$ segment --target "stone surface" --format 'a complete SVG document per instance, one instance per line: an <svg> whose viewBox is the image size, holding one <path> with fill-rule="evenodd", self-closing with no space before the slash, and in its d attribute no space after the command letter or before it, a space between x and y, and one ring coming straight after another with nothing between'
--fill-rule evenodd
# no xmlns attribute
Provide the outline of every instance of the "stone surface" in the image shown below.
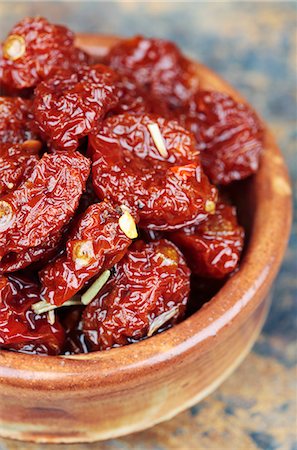
<svg viewBox="0 0 297 450"><path fill-rule="evenodd" d="M297 181L296 132L296 2L290 2L146 2L37 2L2 2L0 4L0 40L16 21L27 15L43 15L56 22L65 23L75 31L127 35L132 35L140 32L146 35L164 37L174 40L191 56L202 61L217 71L243 93L274 130L288 163L295 191ZM165 450L169 449L188 450L192 449L229 450L297 450L296 419L296 381L297 253L297 224L295 223L286 257L274 287L272 307L264 329L253 350L240 367L216 392L199 404L168 422L157 426L147 431L118 439L89 445L48 446L20 443L7 440L0 441L0 450L119 450Z"/></svg>

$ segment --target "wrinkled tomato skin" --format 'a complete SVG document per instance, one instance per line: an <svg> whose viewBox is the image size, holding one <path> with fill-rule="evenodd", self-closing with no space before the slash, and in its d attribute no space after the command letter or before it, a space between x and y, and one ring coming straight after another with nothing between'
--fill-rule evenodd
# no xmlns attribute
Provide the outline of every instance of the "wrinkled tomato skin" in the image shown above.
<svg viewBox="0 0 297 450"><path fill-rule="evenodd" d="M174 230L207 217L206 206L207 201L216 201L217 192L215 187L210 184L201 167L193 136L185 130L175 121L168 121L155 115L136 115L124 114L109 118L105 120L100 131L95 135L89 136L89 147L88 151L93 161L92 172L94 188L100 200L106 198L115 204L124 204L140 215L139 227L157 230ZM148 124L157 123L164 139L168 155L167 157L162 156L158 150L148 129Z"/></svg>
<svg viewBox="0 0 297 450"><path fill-rule="evenodd" d="M244 229L237 223L236 208L219 200L217 205L215 214L209 216L203 223L186 228L170 234L169 239L173 241L182 251L193 274L203 277L214 278L223 278L235 270L238 266L244 243Z"/></svg>
<svg viewBox="0 0 297 450"><path fill-rule="evenodd" d="M110 116L114 115L127 113L134 114L155 113L162 117L169 118L172 114L165 101L149 93L143 88L136 84L131 78L125 77L121 77L116 83L119 94L119 101L116 107L111 109L108 115Z"/></svg>
<svg viewBox="0 0 297 450"><path fill-rule="evenodd" d="M69 299L83 287L87 281L101 272L110 268L123 257L132 241L124 234L119 225L120 212L106 201L89 207L79 220L72 232L66 244L66 253L59 258L48 265L40 273L40 279L42 286L41 294L43 299L49 302L59 306ZM79 254L83 251L84 255Z"/></svg>
<svg viewBox="0 0 297 450"><path fill-rule="evenodd" d="M176 308L176 314L156 331L160 332L183 318L190 287L190 272L181 254L173 244L165 240L161 240L146 244L142 241L135 242L124 257L115 267L115 275L106 285L94 301L87 306L83 314L83 329L92 350L104 350L128 344L145 338L154 319L164 313Z"/></svg>
<svg viewBox="0 0 297 450"><path fill-rule="evenodd" d="M37 135L34 129L34 120L32 110L32 101L23 99L18 97L0 97L0 143L7 143L12 144L21 143L28 140L37 139Z"/></svg>
<svg viewBox="0 0 297 450"><path fill-rule="evenodd" d="M36 267L41 266L51 260L56 256L57 256L61 248L63 241L62 235L60 232L50 236L45 239L43 245L38 246L29 248L20 252L11 252L5 255L0 262L0 274L15 272L24 269L33 264L34 264L34 267L30 267L31 270L36 270Z"/></svg>
<svg viewBox="0 0 297 450"><path fill-rule="evenodd" d="M39 160L39 156L38 153L34 147L30 148L25 148L20 144L16 144L0 143L0 197L14 190L24 181L30 176L35 166Z"/></svg>
<svg viewBox="0 0 297 450"><path fill-rule="evenodd" d="M195 135L203 166L206 173L213 183L225 185L237 180L246 178L258 170L260 157L263 147L263 130L259 119L249 106L235 101L231 96L221 92L199 91L190 100L185 108L175 115L181 124Z"/></svg>
<svg viewBox="0 0 297 450"><path fill-rule="evenodd" d="M77 207L90 171L90 161L78 153L58 153L50 155L45 154L35 166L31 175L19 188L0 199L0 260L10 252L21 252L32 247L42 246L48 237L58 233L71 219Z"/></svg>
<svg viewBox="0 0 297 450"><path fill-rule="evenodd" d="M39 84L35 91L34 106L34 113L37 126L40 132L49 143L57 150L76 150L79 144L79 140L93 131L99 126L99 121L103 119L107 112L112 108L116 106L119 100L118 88L116 86L117 75L110 69L105 66L98 64L90 67L86 66L82 68L77 72L72 72L68 70L60 70L55 73L45 81Z"/></svg>
<svg viewBox="0 0 297 450"><path fill-rule="evenodd" d="M40 300L40 289L38 285L28 279L19 277L12 276L6 277L0 276L0 347L6 349L30 353L55 355L59 354L64 342L64 331L56 317L54 324L50 324L46 313L38 315L32 309L32 305Z"/></svg>
<svg viewBox="0 0 297 450"><path fill-rule="evenodd" d="M40 17L26 18L19 22L9 33L8 38L12 36L20 36L25 42L25 51L23 55L15 60L8 58L5 54L5 47L8 41L3 41L0 53L0 85L9 92L13 89L19 90L21 94L24 89L32 89L49 76L50 72L60 69L68 69L76 71L83 65L87 64L89 60L89 56L81 50L77 49L74 45L74 35L70 30L63 26L51 24L45 19Z"/></svg>
<svg viewBox="0 0 297 450"><path fill-rule="evenodd" d="M159 39L151 39L137 36L132 38L122 40L112 48L106 58L106 63L119 73L121 76L128 77L145 90L162 101L166 101L170 107L176 107L182 105L193 93L197 88L196 78L193 75L193 71L191 63L182 54L175 44L171 42Z"/></svg>

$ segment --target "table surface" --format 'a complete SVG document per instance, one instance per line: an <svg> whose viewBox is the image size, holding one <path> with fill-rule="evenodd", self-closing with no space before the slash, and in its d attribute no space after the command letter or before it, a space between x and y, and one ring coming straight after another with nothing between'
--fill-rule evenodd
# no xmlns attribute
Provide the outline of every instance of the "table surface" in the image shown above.
<svg viewBox="0 0 297 450"><path fill-rule="evenodd" d="M191 56L202 61L218 72L242 92L271 126L288 163L295 189L297 180L296 155L296 69L297 65L296 44L296 3L292 2L157 2L37 2L0 2L0 40L17 20L29 15L42 15L53 21L67 24L76 32L84 32L129 35L140 33L174 40ZM88 445L48 446L20 443L0 439L0 450L71 450L122 450L139 449L148 450L187 449L236 450L297 450L296 419L296 383L297 251L297 224L295 223L288 250L282 268L275 284L272 307L264 329L251 353L231 377L214 393L200 403L165 423L158 425L147 431L121 438Z"/></svg>

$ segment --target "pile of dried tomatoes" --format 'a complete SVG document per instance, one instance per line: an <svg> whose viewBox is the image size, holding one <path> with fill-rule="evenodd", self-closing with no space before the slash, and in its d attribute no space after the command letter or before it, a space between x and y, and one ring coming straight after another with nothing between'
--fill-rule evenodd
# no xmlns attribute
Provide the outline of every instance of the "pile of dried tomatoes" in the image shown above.
<svg viewBox="0 0 297 450"><path fill-rule="evenodd" d="M138 37L119 41L100 64L75 46L74 34L65 27L52 24L42 18L26 18L16 25L1 46L0 59L0 347L19 352L56 355L105 350L139 341L173 326L211 297L214 286L220 286L238 266L244 243L244 230L238 223L235 208L221 190L227 185L257 172L262 146L263 131L259 120L252 110L224 93L201 90L193 65L172 42Z"/></svg>

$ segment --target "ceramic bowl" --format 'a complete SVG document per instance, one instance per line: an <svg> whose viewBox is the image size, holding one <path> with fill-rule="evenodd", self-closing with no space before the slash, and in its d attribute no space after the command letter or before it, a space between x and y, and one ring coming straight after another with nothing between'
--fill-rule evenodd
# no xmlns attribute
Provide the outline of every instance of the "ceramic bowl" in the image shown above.
<svg viewBox="0 0 297 450"><path fill-rule="evenodd" d="M248 353L260 331L266 316L269 305L269 291L284 255L291 223L291 187L283 158L269 130L265 130L265 147L259 172L248 180L237 184L237 200L242 220L248 231L249 239L240 269L224 286L215 297L199 311L172 329L136 344L108 351L68 357L46 357L21 354L5 351L0 351L0 435L4 437L41 442L71 443L96 441L114 437L145 429L170 418L199 401L214 390L238 365ZM240 98L239 94L215 74L201 64L194 63L201 86L231 93L235 98ZM117 39L112 37L80 35L77 43L95 56L102 56Z"/></svg>

